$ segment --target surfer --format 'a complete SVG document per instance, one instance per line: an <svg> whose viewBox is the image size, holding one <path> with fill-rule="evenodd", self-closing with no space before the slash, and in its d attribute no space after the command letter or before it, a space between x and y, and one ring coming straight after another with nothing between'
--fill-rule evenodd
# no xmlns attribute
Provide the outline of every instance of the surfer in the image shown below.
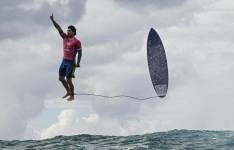
<svg viewBox="0 0 234 150"><path fill-rule="evenodd" d="M75 69L76 67L80 67L80 63L82 54L82 49L80 40L76 37L75 38L76 33L76 29L73 25L69 25L67 29L67 33L64 33L60 26L54 19L53 14L50 17L51 20L53 24L58 31L60 35L63 39L63 51L64 53L62 62L59 69L59 79L62 83L66 91L66 93L62 98L69 98L66 100L70 101L74 100L74 86L72 82L72 77L76 77L74 75ZM77 61L76 59L76 55L78 51Z"/></svg>

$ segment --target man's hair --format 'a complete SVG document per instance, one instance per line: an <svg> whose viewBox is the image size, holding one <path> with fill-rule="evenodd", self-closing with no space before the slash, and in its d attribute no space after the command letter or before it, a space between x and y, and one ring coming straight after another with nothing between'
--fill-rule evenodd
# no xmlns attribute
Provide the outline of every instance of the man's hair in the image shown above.
<svg viewBox="0 0 234 150"><path fill-rule="evenodd" d="M69 29L73 30L71 31L75 33L73 34L76 35L76 29L73 25L69 25L68 28Z"/></svg>

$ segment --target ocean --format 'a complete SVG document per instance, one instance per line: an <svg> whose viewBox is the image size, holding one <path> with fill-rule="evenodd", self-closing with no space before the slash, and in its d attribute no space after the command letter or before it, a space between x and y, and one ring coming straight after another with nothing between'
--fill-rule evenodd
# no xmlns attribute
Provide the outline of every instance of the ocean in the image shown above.
<svg viewBox="0 0 234 150"><path fill-rule="evenodd" d="M50 150L48 149L57 150L94 150L146 150L150 149L151 150L217 150L234 150L234 131L208 131L186 130L173 130L166 132L159 132L148 134L141 135L123 136L114 136L94 135L82 134L84 135L64 136L57 136L53 138L42 140L29 140L21 141L17 140L9 141L0 140L0 149L3 150L40 150Z"/></svg>

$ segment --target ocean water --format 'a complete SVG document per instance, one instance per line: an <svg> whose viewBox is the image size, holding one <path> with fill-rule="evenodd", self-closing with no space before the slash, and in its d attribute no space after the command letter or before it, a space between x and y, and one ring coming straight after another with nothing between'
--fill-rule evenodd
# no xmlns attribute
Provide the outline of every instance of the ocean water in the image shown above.
<svg viewBox="0 0 234 150"><path fill-rule="evenodd" d="M234 131L207 131L185 130L173 130L166 132L158 132L150 134L139 135L127 136L112 136L92 135L88 135L64 136L58 136L50 139L40 140L32 140L20 141L16 140L10 141L0 141L0 150L20 150L29 149L47 150L51 149L58 150L66 150L70 149L85 150L146 150L150 149L155 150L216 150L234 150Z"/></svg>

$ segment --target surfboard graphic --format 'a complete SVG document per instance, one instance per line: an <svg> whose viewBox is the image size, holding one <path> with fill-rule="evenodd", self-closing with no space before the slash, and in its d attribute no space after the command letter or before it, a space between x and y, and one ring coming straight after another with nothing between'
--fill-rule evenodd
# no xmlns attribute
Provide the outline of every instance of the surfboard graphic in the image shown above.
<svg viewBox="0 0 234 150"><path fill-rule="evenodd" d="M158 96L162 98L166 96L168 88L168 68L166 55L164 47L160 38L157 32L152 28L151 27L149 34L148 33L147 48L147 55L149 71L153 86Z"/></svg>

